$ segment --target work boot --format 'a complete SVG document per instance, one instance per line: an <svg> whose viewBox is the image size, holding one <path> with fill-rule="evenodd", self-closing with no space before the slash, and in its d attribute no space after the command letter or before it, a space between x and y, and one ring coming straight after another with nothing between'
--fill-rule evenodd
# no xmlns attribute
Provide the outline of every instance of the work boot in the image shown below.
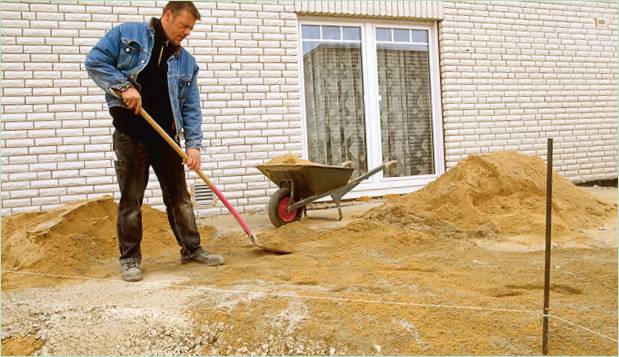
<svg viewBox="0 0 619 357"><path fill-rule="evenodd" d="M126 262L121 262L121 275L123 280L131 282L136 282L142 280L142 273L138 262L130 261Z"/></svg>
<svg viewBox="0 0 619 357"><path fill-rule="evenodd" d="M209 266L213 266L222 265L225 263L225 259L220 255L207 253L204 249L200 248L195 251L191 253L187 253L181 252L181 263L184 264L188 263L192 261L198 262Z"/></svg>

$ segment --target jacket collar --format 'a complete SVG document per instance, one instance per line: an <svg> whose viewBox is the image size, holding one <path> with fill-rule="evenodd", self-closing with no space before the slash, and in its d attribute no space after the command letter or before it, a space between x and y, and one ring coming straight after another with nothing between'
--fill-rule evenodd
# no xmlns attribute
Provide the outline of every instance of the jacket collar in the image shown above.
<svg viewBox="0 0 619 357"><path fill-rule="evenodd" d="M155 42L159 41L164 42L169 41L163 29L160 19L152 17L150 21L149 26L151 30L154 35ZM180 54L181 46L177 46L169 42L169 45L173 50L174 55L177 56Z"/></svg>

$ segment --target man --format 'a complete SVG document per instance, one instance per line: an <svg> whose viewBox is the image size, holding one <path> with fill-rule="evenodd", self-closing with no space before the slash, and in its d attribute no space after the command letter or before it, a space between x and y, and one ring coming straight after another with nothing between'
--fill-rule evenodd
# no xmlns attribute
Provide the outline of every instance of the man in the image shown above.
<svg viewBox="0 0 619 357"><path fill-rule="evenodd" d="M140 242L142 238L141 207L151 165L158 178L161 187L170 225L180 247L181 263L194 261L210 265L222 265L225 259L219 255L209 254L202 248L191 201L187 189L182 159L175 152L138 114L143 107L174 140L179 142L179 134L183 129L188 160L184 163L191 169L199 168L201 163L202 121L199 92L196 82L198 70L195 58L179 45L189 35L200 15L193 3L188 1L171 1L164 7L161 19L152 18L150 23L125 23L112 28L95 46L86 58L86 70L96 84L105 91L107 104L114 123L113 145L117 158L115 165L121 196L118 207L117 230L122 278L127 281L138 281L142 279Z"/></svg>

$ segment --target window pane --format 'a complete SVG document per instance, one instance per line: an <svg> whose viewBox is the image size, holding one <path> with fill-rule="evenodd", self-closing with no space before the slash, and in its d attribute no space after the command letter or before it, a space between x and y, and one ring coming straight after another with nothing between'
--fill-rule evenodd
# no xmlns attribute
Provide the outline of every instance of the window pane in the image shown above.
<svg viewBox="0 0 619 357"><path fill-rule="evenodd" d="M427 31L423 30L413 30L412 32L413 38L413 42L420 43L427 43L428 41L428 35Z"/></svg>
<svg viewBox="0 0 619 357"><path fill-rule="evenodd" d="M361 43L324 43L303 56L304 89L309 159L318 163L336 165L348 160L352 161L354 169L353 176L367 172L367 164L362 65Z"/></svg>
<svg viewBox="0 0 619 357"><path fill-rule="evenodd" d="M302 38L305 39L320 39L320 30L319 26L309 25L302 25Z"/></svg>
<svg viewBox="0 0 619 357"><path fill-rule="evenodd" d="M340 33L340 27L338 26L324 26L322 27L323 33L323 39L334 40L341 40Z"/></svg>
<svg viewBox="0 0 619 357"><path fill-rule="evenodd" d="M391 29L385 28L377 28L376 31L376 40L379 41L392 41L391 34Z"/></svg>
<svg viewBox="0 0 619 357"><path fill-rule="evenodd" d="M360 28L356 27L343 27L343 39L346 40L361 40L360 33Z"/></svg>
<svg viewBox="0 0 619 357"><path fill-rule="evenodd" d="M433 147L432 109L430 83L430 67L427 46L402 44L377 44L377 68L379 83L379 93L382 99L379 104L383 161L397 160L399 164L395 168L386 169L384 173L385 177L395 177L431 174L435 173ZM427 47L424 51L421 47Z"/></svg>
<svg viewBox="0 0 619 357"><path fill-rule="evenodd" d="M376 45L382 49L400 50L421 51L428 51L428 45L414 44L410 43L404 44L406 43L379 43L381 44Z"/></svg>
<svg viewBox="0 0 619 357"><path fill-rule="evenodd" d="M314 49L320 46L320 42L314 41L303 41L303 53L304 55L308 53Z"/></svg>
<svg viewBox="0 0 619 357"><path fill-rule="evenodd" d="M403 42L410 42L410 30L406 30L396 29L394 31L394 41Z"/></svg>

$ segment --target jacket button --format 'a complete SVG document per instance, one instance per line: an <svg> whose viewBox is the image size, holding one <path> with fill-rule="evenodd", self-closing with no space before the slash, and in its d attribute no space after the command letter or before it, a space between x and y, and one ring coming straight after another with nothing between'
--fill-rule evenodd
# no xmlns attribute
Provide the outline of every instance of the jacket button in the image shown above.
<svg viewBox="0 0 619 357"><path fill-rule="evenodd" d="M125 52L130 52L130 49L128 48L124 49L127 51Z"/></svg>
<svg viewBox="0 0 619 357"><path fill-rule="evenodd" d="M144 64L146 62L143 60L141 60L141 63Z"/></svg>

